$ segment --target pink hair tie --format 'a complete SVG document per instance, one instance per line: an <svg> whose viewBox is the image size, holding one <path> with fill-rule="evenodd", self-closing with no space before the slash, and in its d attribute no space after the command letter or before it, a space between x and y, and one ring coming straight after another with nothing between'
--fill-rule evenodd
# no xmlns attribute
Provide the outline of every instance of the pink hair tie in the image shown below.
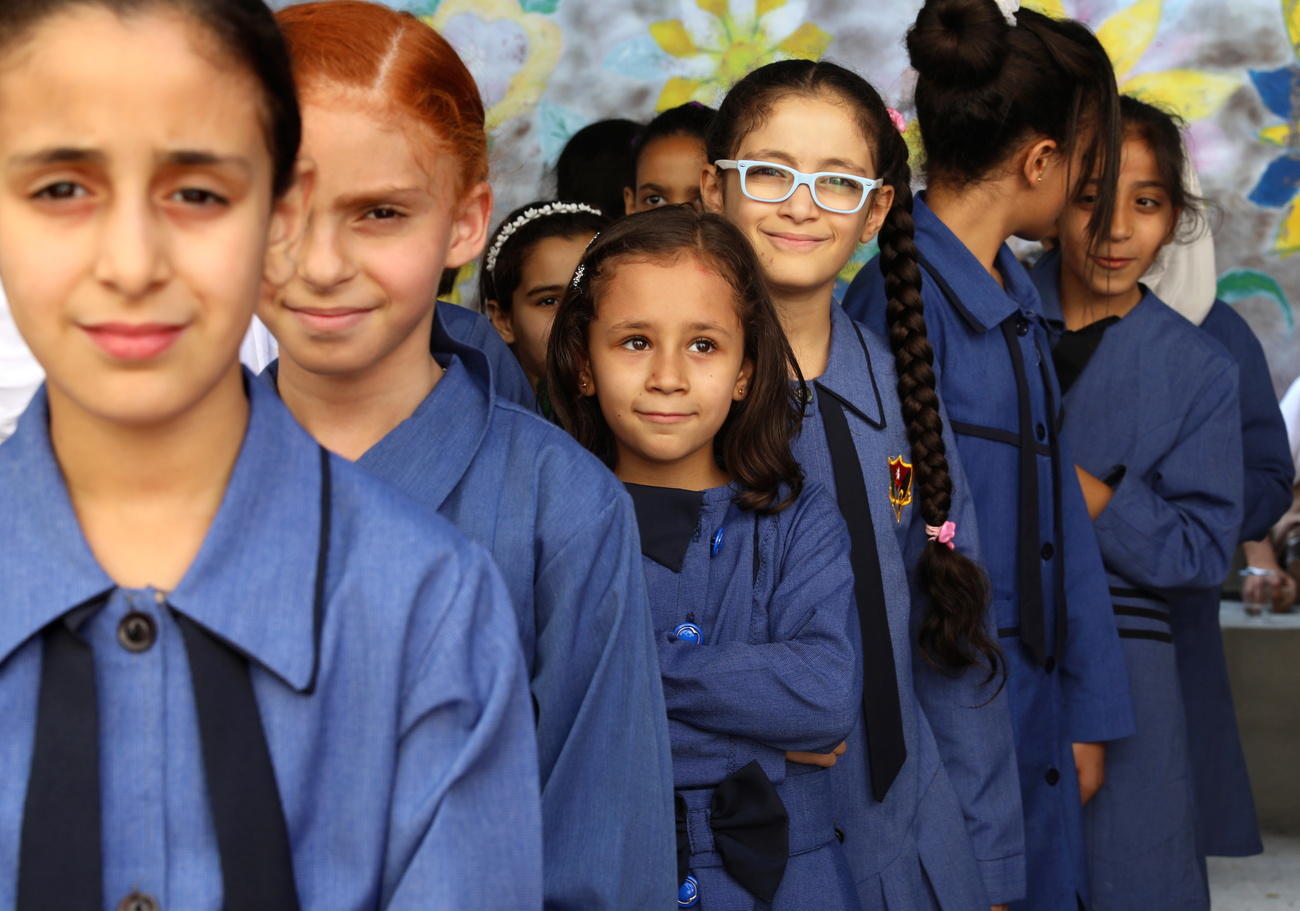
<svg viewBox="0 0 1300 911"><path fill-rule="evenodd" d="M907 125L903 115L896 109L889 107L887 110L890 120L899 133L906 133Z"/></svg>
<svg viewBox="0 0 1300 911"><path fill-rule="evenodd" d="M954 541L956 529L955 523L951 521L946 521L940 526L925 525L925 529L928 540L945 545L950 549L954 549Z"/></svg>

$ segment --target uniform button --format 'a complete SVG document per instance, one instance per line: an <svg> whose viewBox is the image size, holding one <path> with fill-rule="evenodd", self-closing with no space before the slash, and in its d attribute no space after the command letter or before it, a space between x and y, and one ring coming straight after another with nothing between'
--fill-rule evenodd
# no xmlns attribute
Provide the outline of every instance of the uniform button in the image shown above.
<svg viewBox="0 0 1300 911"><path fill-rule="evenodd" d="M679 887L678 899L677 903L679 908L689 908L696 907L699 902L699 891L698 882L694 876L688 874L685 879Z"/></svg>
<svg viewBox="0 0 1300 911"><path fill-rule="evenodd" d="M1017 318L1016 325L1016 331L1019 336L1025 336L1029 333L1030 325L1028 321L1025 317L1022 316Z"/></svg>
<svg viewBox="0 0 1300 911"><path fill-rule="evenodd" d="M691 623L681 623L673 630L673 635L677 640L693 644L702 644L702 632L699 627Z"/></svg>
<svg viewBox="0 0 1300 911"><path fill-rule="evenodd" d="M1041 551L1042 560L1051 560L1054 555L1054 546L1050 541L1043 544Z"/></svg>
<svg viewBox="0 0 1300 911"><path fill-rule="evenodd" d="M1054 768L1050 768L1046 774L1045 777L1046 782L1051 786L1056 786L1060 779L1060 774L1058 770Z"/></svg>
<svg viewBox="0 0 1300 911"><path fill-rule="evenodd" d="M156 626L152 618L146 614L134 611L129 613L120 621L117 632L119 643L128 651L138 653L148 650L156 640Z"/></svg>
<svg viewBox="0 0 1300 911"><path fill-rule="evenodd" d="M801 384L796 391L796 397L799 403L806 406L812 402L813 396L812 391L807 384Z"/></svg>
<svg viewBox="0 0 1300 911"><path fill-rule="evenodd" d="M1046 438L1046 427L1041 422L1036 424L1035 431L1036 436L1039 441L1044 441Z"/></svg>
<svg viewBox="0 0 1300 911"><path fill-rule="evenodd" d="M1044 668L1047 674L1051 674L1054 670L1056 666L1056 662L1054 657L1048 656L1044 663Z"/></svg>
<svg viewBox="0 0 1300 911"><path fill-rule="evenodd" d="M159 911L159 904L153 897L147 894L138 892L132 892L120 901L117 906L116 911Z"/></svg>

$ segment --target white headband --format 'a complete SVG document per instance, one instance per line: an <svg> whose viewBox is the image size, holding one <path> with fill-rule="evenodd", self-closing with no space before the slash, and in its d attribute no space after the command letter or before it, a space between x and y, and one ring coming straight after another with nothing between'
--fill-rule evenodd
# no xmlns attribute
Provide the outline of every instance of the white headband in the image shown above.
<svg viewBox="0 0 1300 911"><path fill-rule="evenodd" d="M500 228L486 258L486 268L489 273L493 273L500 252L509 238L526 225L541 218L553 215L587 213L602 217L602 211L583 203L555 202L536 207L530 207L514 220Z"/></svg>

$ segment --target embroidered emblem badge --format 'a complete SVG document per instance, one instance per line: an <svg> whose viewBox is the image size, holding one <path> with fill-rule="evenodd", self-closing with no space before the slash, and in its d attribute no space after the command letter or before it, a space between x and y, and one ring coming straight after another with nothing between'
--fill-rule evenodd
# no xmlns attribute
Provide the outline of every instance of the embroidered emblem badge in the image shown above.
<svg viewBox="0 0 1300 911"><path fill-rule="evenodd" d="M903 510L912 503L913 497L912 489L913 465L906 462L901 455L887 460L890 473L889 499L895 513L896 522L901 522Z"/></svg>

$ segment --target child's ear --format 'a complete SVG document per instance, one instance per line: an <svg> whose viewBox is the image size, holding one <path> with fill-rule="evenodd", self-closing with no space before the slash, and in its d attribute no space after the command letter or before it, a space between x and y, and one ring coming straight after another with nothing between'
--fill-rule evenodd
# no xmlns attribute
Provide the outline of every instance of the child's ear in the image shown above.
<svg viewBox="0 0 1300 911"><path fill-rule="evenodd" d="M263 270L264 284L277 290L290 282L296 273L298 259L306 233L308 215L317 174L314 162L306 158L300 158L294 165L295 178L292 186L273 203Z"/></svg>
<svg viewBox="0 0 1300 911"><path fill-rule="evenodd" d="M884 185L874 190L870 204L869 214L860 237L860 243L867 243L877 235L894 202L895 194L895 188L890 185Z"/></svg>
<svg viewBox="0 0 1300 911"><path fill-rule="evenodd" d="M485 305L485 311L494 327L505 343L510 345L515 343L515 336L511 314L505 312L496 300L486 300Z"/></svg>
<svg viewBox="0 0 1300 911"><path fill-rule="evenodd" d="M753 372L753 364L751 359L746 358L742 364L733 391L733 400L738 402L744 400L750 391L750 384Z"/></svg>
<svg viewBox="0 0 1300 911"><path fill-rule="evenodd" d="M581 396L587 397L596 395L596 386L593 375L590 370L590 364L585 359L578 372L578 391Z"/></svg>
<svg viewBox="0 0 1300 911"><path fill-rule="evenodd" d="M1043 138L1033 143L1026 149L1022 172L1024 178L1031 188L1043 182L1050 168L1059 166L1059 148L1057 142L1049 138Z"/></svg>
<svg viewBox="0 0 1300 911"><path fill-rule="evenodd" d="M459 268L479 256L486 244L493 203L493 191L485 180L469 188L456 205L447 254L444 264L445 268Z"/></svg>
<svg viewBox="0 0 1300 911"><path fill-rule="evenodd" d="M624 215L628 215L633 214L635 203L635 192L633 187L624 187L623 191L624 209Z"/></svg>
<svg viewBox="0 0 1300 911"><path fill-rule="evenodd" d="M722 188L722 175L714 165L708 163L700 175L701 201L705 211L717 214L723 213L724 203Z"/></svg>

